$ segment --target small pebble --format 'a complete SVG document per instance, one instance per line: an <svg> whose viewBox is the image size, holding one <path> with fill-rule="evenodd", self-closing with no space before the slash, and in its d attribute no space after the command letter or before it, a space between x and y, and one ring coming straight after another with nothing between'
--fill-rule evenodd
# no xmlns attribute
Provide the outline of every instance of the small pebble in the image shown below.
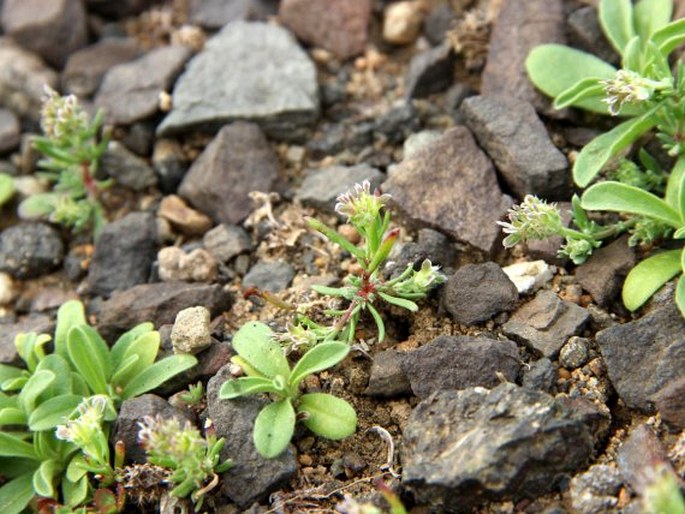
<svg viewBox="0 0 685 514"><path fill-rule="evenodd" d="M388 5L385 9L383 27L383 39L389 43L401 45L410 44L414 42L417 38L421 29L424 15L420 1L400 1Z"/></svg>
<svg viewBox="0 0 685 514"><path fill-rule="evenodd" d="M588 358L588 345L589 341L585 338L576 336L572 336L562 348L561 348L559 357L560 363L564 368L573 369L579 368L585 364Z"/></svg>
<svg viewBox="0 0 685 514"><path fill-rule="evenodd" d="M177 315L171 333L171 341L174 349L174 353L186 353L195 354L208 347L212 342L210 331L210 311L205 307L199 306L183 309Z"/></svg>

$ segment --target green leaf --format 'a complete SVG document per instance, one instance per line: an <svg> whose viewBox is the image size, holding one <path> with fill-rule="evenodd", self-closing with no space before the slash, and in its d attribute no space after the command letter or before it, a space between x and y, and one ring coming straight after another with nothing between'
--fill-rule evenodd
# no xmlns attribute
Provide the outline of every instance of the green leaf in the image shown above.
<svg viewBox="0 0 685 514"><path fill-rule="evenodd" d="M673 0L639 0L634 7L634 14L635 26L638 34L642 40L647 41L653 33L667 25L671 20L673 9Z"/></svg>
<svg viewBox="0 0 685 514"><path fill-rule="evenodd" d="M307 416L303 422L312 432L329 439L338 440L353 434L356 429L357 417L353 407L347 401L325 393L302 394L298 407L298 413L304 412Z"/></svg>
<svg viewBox="0 0 685 514"><path fill-rule="evenodd" d="M136 326L120 336L111 348L110 355L113 369L116 369L127 354L127 352L132 345L142 336L154 331L154 325L149 322L145 322ZM146 341L148 345L150 343L143 339L142 341ZM136 342L135 345L141 344Z"/></svg>
<svg viewBox="0 0 685 514"><path fill-rule="evenodd" d="M290 369L286 358L281 347L273 338L273 332L268 326L260 322L248 322L242 326L234 336L232 343L233 347L239 356L264 375L272 378L278 375L288 378L290 374Z"/></svg>
<svg viewBox="0 0 685 514"><path fill-rule="evenodd" d="M60 306L57 312L57 322L55 330L54 352L69 360L67 348L67 336L70 329L75 326L88 325L85 315L84 305L79 300L69 300Z"/></svg>
<svg viewBox="0 0 685 514"><path fill-rule="evenodd" d="M14 192L14 183L13 178L9 175L5 173L0 173L0 207L4 204L13 196Z"/></svg>
<svg viewBox="0 0 685 514"><path fill-rule="evenodd" d="M20 514L28 505L34 494L32 482L32 473L26 473L14 479L0 487L0 511L4 514Z"/></svg>
<svg viewBox="0 0 685 514"><path fill-rule="evenodd" d="M685 41L685 17L671 22L654 33L651 39L653 43L657 45L662 55L666 57L681 44Z"/></svg>
<svg viewBox="0 0 685 514"><path fill-rule="evenodd" d="M681 250L671 250L651 256L637 264L628 274L623 285L622 296L625 307L630 311L634 311L640 307L659 289L666 283L682 271L680 259Z"/></svg>
<svg viewBox="0 0 685 514"><path fill-rule="evenodd" d="M33 410L38 397L55 381L55 374L48 370L40 370L42 371L37 371L31 376L22 389L18 398L20 406L27 412L31 412Z"/></svg>
<svg viewBox="0 0 685 514"><path fill-rule="evenodd" d="M596 137L582 149L578 155L573 167L573 174L574 180L578 186L585 187L592 181L610 159L656 125L658 121L655 115L657 107L640 116L630 119L618 125L611 130Z"/></svg>
<svg viewBox="0 0 685 514"><path fill-rule="evenodd" d="M135 376L142 372L153 364L158 354L160 343L160 334L156 331L150 331L139 335L128 344L125 349L123 355L123 362L113 365L114 372L112 379L113 383L123 386ZM127 370L121 369L120 364L127 363ZM129 358L133 356L138 357L133 361ZM118 376L114 381L114 375Z"/></svg>
<svg viewBox="0 0 685 514"><path fill-rule="evenodd" d="M219 399L232 399L247 395L268 392L276 392L271 379L262 377L250 377L248 376L230 380L222 384L219 394Z"/></svg>
<svg viewBox="0 0 685 514"><path fill-rule="evenodd" d="M194 366L197 364L197 360L194 356L187 354L179 354L167 357L155 363L129 382L124 389L122 395L122 399L126 399L135 397L154 389L173 377Z"/></svg>
<svg viewBox="0 0 685 514"><path fill-rule="evenodd" d="M111 374L111 365L108 346L95 329L87 325L73 326L69 331L67 337L67 348L70 359L75 368L83 377L94 394L108 394L108 380Z"/></svg>
<svg viewBox="0 0 685 514"><path fill-rule="evenodd" d="M290 383L295 387L307 376L312 374L334 366L340 362L349 354L350 347L347 343L335 342L323 342L315 346L304 354L293 368L290 379Z"/></svg>
<svg viewBox="0 0 685 514"><path fill-rule="evenodd" d="M18 437L5 432L0 432L0 456L7 457L18 457L36 460L40 460L40 457L37 455L33 445L26 442Z"/></svg>
<svg viewBox="0 0 685 514"><path fill-rule="evenodd" d="M359 262L364 262L365 258L364 252L335 230L331 228L314 218L307 217L306 220L310 227L321 233L332 242L338 245L356 258Z"/></svg>
<svg viewBox="0 0 685 514"><path fill-rule="evenodd" d="M5 425L27 425L28 420L27 418L27 414L24 410L14 407L7 407L0 409L0 426Z"/></svg>
<svg viewBox="0 0 685 514"><path fill-rule="evenodd" d="M51 385L50 389L41 398L41 400L64 394L71 394L73 391L71 375L71 368L67 360L60 355L53 353L41 360L36 369L37 371L46 370L53 372L55 375L55 380Z"/></svg>
<svg viewBox="0 0 685 514"><path fill-rule="evenodd" d="M54 482L58 469L57 463L53 460L47 460L42 462L39 468L34 472L33 479L33 487L36 494L43 497L55 497Z"/></svg>
<svg viewBox="0 0 685 514"><path fill-rule="evenodd" d="M18 216L24 220L32 220L43 219L50 215L55 209L58 199L58 195L54 193L37 193L26 198L19 204L17 212Z"/></svg>
<svg viewBox="0 0 685 514"><path fill-rule="evenodd" d="M14 366L4 364L0 364L0 385L7 380L19 378L19 377L23 376L23 370Z"/></svg>
<svg viewBox="0 0 685 514"><path fill-rule="evenodd" d="M64 504L72 508L76 508L78 506L83 504L87 498L89 490L89 483L88 476L83 476L76 482L71 481L64 475L61 482L61 488L64 498Z"/></svg>
<svg viewBox="0 0 685 514"><path fill-rule="evenodd" d="M65 418L68 418L84 399L81 395L67 394L54 397L44 402L35 409L30 415L28 421L29 427L33 432L52 429L58 425L65 422Z"/></svg>
<svg viewBox="0 0 685 514"><path fill-rule="evenodd" d="M685 318L685 275L681 275L679 278L676 286L675 297L676 304L682 316Z"/></svg>
<svg viewBox="0 0 685 514"><path fill-rule="evenodd" d="M110 382L115 389L124 387L122 385L127 383L131 378L135 376L138 369L137 364L139 360L139 356L134 354L128 356L124 361L120 362L118 366L114 368L114 371L110 379Z"/></svg>
<svg viewBox="0 0 685 514"><path fill-rule="evenodd" d="M578 82L558 95L554 100L553 107L558 110L575 105L579 104L581 100L592 98L603 99L605 95L604 89L604 85L600 84L598 78L586 78Z"/></svg>
<svg viewBox="0 0 685 514"><path fill-rule="evenodd" d="M600 0L598 8L599 21L603 31L609 41L618 53L622 56L625 47L630 40L636 35L633 20L633 10L631 0Z"/></svg>
<svg viewBox="0 0 685 514"><path fill-rule="evenodd" d="M536 46L529 54L525 64L528 75L535 86L549 96L554 98L573 87L579 82L586 79L614 79L617 70L611 65L591 54L562 45L554 44ZM587 110L603 114L609 114L608 106L598 98L586 98L573 105Z"/></svg>
<svg viewBox="0 0 685 514"><path fill-rule="evenodd" d="M674 209L680 211L682 216L681 204L682 202L682 194L685 194L683 190L683 178L685 175L685 156L680 156L671 170L667 183L665 195L665 202Z"/></svg>
<svg viewBox="0 0 685 514"><path fill-rule="evenodd" d="M312 290L320 294L325 295L337 297L342 297L347 299L351 299L354 295L348 287L335 288L322 285L315 285L317 284L311 286Z"/></svg>
<svg viewBox="0 0 685 514"><path fill-rule="evenodd" d="M70 460L66 468L65 476L69 481L74 482L79 481L82 477L88 473L90 467L85 460L85 455L77 451Z"/></svg>
<svg viewBox="0 0 685 514"><path fill-rule="evenodd" d="M281 454L287 447L294 433L295 419L295 412L289 399L285 399L280 401L272 403L263 408L258 415L255 421L253 436L254 443L257 450L260 455L266 458L274 458Z"/></svg>
<svg viewBox="0 0 685 514"><path fill-rule="evenodd" d="M581 197L581 207L587 210L620 212L644 216L663 222L678 229L682 224L679 214L656 195L639 188L618 182L608 181L595 184L586 190Z"/></svg>
<svg viewBox="0 0 685 514"><path fill-rule="evenodd" d="M376 308L371 304L367 302L366 306L373 318L376 324L378 332L378 341L381 342L385 339L385 328L383 320Z"/></svg>
<svg viewBox="0 0 685 514"><path fill-rule="evenodd" d="M412 312L418 312L418 306L415 302L406 299L393 296L383 292L379 290L378 295L384 300L389 303L400 307L408 310Z"/></svg>

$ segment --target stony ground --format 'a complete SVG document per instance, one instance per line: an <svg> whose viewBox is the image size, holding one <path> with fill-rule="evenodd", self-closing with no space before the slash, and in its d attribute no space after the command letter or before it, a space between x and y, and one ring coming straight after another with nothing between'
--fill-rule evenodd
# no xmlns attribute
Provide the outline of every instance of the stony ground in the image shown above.
<svg viewBox="0 0 685 514"><path fill-rule="evenodd" d="M176 0L172 2L80 0L0 0L0 158L0 168L16 176L17 201L4 207L0 221L0 362L17 364L13 335L25 331L51 332L56 308L70 297L85 300L93 322L109 340L139 322L153 320L170 352L171 332L178 311L204 305L211 313L209 346L197 354L201 365L158 392L125 402L113 437L126 440L129 459L145 459L136 442L135 422L148 413L185 417L203 426L207 419L227 443L222 455L236 461L205 505L208 512L356 512L343 497L382 504L375 481L384 480L413 512L556 513L644 512L639 498L656 464L685 469L684 404L685 324L673 305L671 284L637 314L628 313L617 298L623 277L646 249L631 250L621 238L603 248L579 268L556 257L557 240L504 251L496 221L527 192L565 203L573 192L569 169L577 149L610 123L571 112L556 113L527 80L522 64L529 49L543 42L568 42L612 60L618 60L600 34L592 1L563 0L418 0L398 3L375 0ZM314 214L353 240L358 236L332 212L336 195L366 178L393 196L394 222L403 232L387 274L427 258L442 266L449 280L413 314L386 308L388 337L379 344L373 323L363 320L352 355L341 365L306 381L306 389L329 391L352 402L360 416L357 434L341 442L324 441L299 428L288 452L271 461L260 459L251 444L252 422L264 400L218 401L218 388L229 377L230 337L245 321L259 319L282 331L290 314L249 291L266 290L285 303L321 312L326 300L311 292L311 284L335 284L356 268L350 257L309 231L303 217ZM14 214L18 200L45 187L34 175L37 157L29 139L37 132L43 84L78 96L89 109L104 108L113 137L102 168L117 183L102 196L110 222L97 242L44 223L19 221ZM192 410L171 395L200 379L207 387L206 402Z"/></svg>

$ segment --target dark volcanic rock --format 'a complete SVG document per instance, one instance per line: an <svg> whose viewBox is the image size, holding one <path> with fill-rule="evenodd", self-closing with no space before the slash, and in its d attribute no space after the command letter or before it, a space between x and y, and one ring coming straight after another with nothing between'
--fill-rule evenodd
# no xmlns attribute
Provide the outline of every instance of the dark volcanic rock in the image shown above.
<svg viewBox="0 0 685 514"><path fill-rule="evenodd" d="M89 10L108 16L116 18L138 14L152 5L156 0L118 0L114 2L110 0L86 0Z"/></svg>
<svg viewBox="0 0 685 514"><path fill-rule="evenodd" d="M537 389L546 392L550 392L556 382L557 376L557 372L553 363L547 358L542 357L525 369L522 381L522 386Z"/></svg>
<svg viewBox="0 0 685 514"><path fill-rule="evenodd" d="M146 161L131 152L123 145L116 141L111 141L102 157L102 170L114 179L118 185L122 185L130 188L136 191L141 191L157 184L157 176L153 170Z"/></svg>
<svg viewBox="0 0 685 514"><path fill-rule="evenodd" d="M203 238L203 244L206 250L219 262L226 263L234 257L240 254L248 252L252 249L252 242L250 237L242 227L235 225L221 224L206 232Z"/></svg>
<svg viewBox="0 0 685 514"><path fill-rule="evenodd" d="M52 334L54 329L54 323L49 316L43 315L36 315L25 318L15 323L6 323L0 324L0 364L3 364L23 367L23 361L18 354L15 342L15 337L19 334L33 332L40 334Z"/></svg>
<svg viewBox="0 0 685 514"><path fill-rule="evenodd" d="M364 393L371 396L384 397L392 397L411 393L411 385L406 375L402 369L401 363L407 354L391 349L375 354L372 363L368 385Z"/></svg>
<svg viewBox="0 0 685 514"><path fill-rule="evenodd" d="M590 467L587 471L578 474L571 479L569 486L569 494L573 508L579 513L594 513L611 512L618 502L618 496L622 481L619 471L616 467L603 464L597 464Z"/></svg>
<svg viewBox="0 0 685 514"><path fill-rule="evenodd" d="M595 54L603 60L612 63L618 63L620 59L616 51L610 45L603 33L598 18L598 13L596 7L589 5L575 10L568 17L567 24L569 31L569 36L570 42L573 46Z"/></svg>
<svg viewBox="0 0 685 514"><path fill-rule="evenodd" d="M441 45L415 55L410 62L404 79L405 97L410 98L421 98L447 89L452 83L455 58L452 46L448 41Z"/></svg>
<svg viewBox="0 0 685 514"><path fill-rule="evenodd" d="M19 147L20 137L20 126L19 121L14 113L8 109L0 108L0 155Z"/></svg>
<svg viewBox="0 0 685 514"><path fill-rule="evenodd" d="M502 374L508 381L514 382L519 374L520 362L516 344L507 340L500 341L482 337L460 336L439 336L430 343L404 355L400 363L402 370L408 379L414 394L420 398L425 398L435 391L461 389L478 386L485 387L494 387L501 383L498 373Z"/></svg>
<svg viewBox="0 0 685 514"><path fill-rule="evenodd" d="M255 286L259 289L271 292L277 292L287 288L290 284L295 275L295 271L291 265L287 262L281 261L270 262L264 261L260 261L252 267L244 277L243 282L244 287Z"/></svg>
<svg viewBox="0 0 685 514"><path fill-rule="evenodd" d="M19 279L31 278L47 274L59 267L64 257L64 245L58 232L47 224L36 222L24 222L8 227L0 233L0 271L4 271Z"/></svg>
<svg viewBox="0 0 685 514"><path fill-rule="evenodd" d="M424 502L440 512L464 512L471 507L490 500L533 498L551 491L568 475L578 471L592 455L594 443L592 431L584 417L547 394L507 383L492 390L477 387L459 391L438 391L415 407L404 431L404 444L402 449L403 483L411 489L419 502Z"/></svg>
<svg viewBox="0 0 685 514"><path fill-rule="evenodd" d="M681 429L685 428L685 377L682 377L669 383L654 394L652 399L657 409L661 416L661 419L671 426Z"/></svg>
<svg viewBox="0 0 685 514"><path fill-rule="evenodd" d="M278 0L192 0L190 10L190 19L193 24L212 30L219 30L227 24L237 20L257 20L266 19L268 16L277 14Z"/></svg>

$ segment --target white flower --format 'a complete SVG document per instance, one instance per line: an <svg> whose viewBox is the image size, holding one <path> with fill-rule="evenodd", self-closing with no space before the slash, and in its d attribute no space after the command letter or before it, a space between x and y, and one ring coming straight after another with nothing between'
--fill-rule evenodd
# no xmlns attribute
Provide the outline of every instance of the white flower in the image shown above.
<svg viewBox="0 0 685 514"><path fill-rule="evenodd" d="M339 195L335 207L335 211L339 214L345 216L353 225L363 225L373 221L379 213L381 209L388 201L392 197L388 194L381 194L377 191L371 193L370 188L371 186L369 180L365 180L360 184L356 183L353 189Z"/></svg>

